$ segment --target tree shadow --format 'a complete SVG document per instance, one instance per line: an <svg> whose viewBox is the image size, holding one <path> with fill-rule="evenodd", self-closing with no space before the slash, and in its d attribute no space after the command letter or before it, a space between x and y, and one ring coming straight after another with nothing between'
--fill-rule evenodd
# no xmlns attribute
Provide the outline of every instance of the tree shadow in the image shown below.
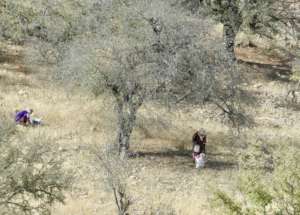
<svg viewBox="0 0 300 215"><path fill-rule="evenodd" d="M170 166L175 166L178 168L183 169L179 167L182 167L195 168L195 165L192 159L191 154L191 150L182 150L178 151L157 151L153 152L149 151L149 152L138 151L129 153L129 158L145 158L149 157L149 158L153 157L160 158L173 158L180 157L184 158L174 162L170 163L169 162ZM208 157L207 163L206 164L205 169L209 169L221 171L222 170L234 169L237 168L237 163L232 161L228 161L220 159L221 160L217 160L217 157L221 156L232 157L232 153L207 153Z"/></svg>
<svg viewBox="0 0 300 215"><path fill-rule="evenodd" d="M206 163L204 168L207 169L219 171L230 170L228 169L233 169L237 168L237 163L229 161L215 160L208 159ZM188 161L181 161L179 162L180 166L188 167L188 169L195 169L195 166L194 161L190 160ZM176 163L177 169L179 165L176 161ZM183 168L181 169L185 169L187 168Z"/></svg>
<svg viewBox="0 0 300 215"><path fill-rule="evenodd" d="M239 62L249 66L249 68L253 69L255 72L262 73L265 78L270 81L274 81L289 82L289 78L291 74L292 69L290 63L289 64L290 59L286 59L288 60L282 62L281 61L282 65L260 64L259 63L243 62L241 61Z"/></svg>
<svg viewBox="0 0 300 215"><path fill-rule="evenodd" d="M233 169L237 168L237 163L230 161L214 160L208 160L206 164L206 167L205 168L216 170L220 170Z"/></svg>
<svg viewBox="0 0 300 215"><path fill-rule="evenodd" d="M208 153L206 154L210 157L214 156L213 157L223 156L221 157L227 157L234 156L234 153L232 152L218 152L214 153Z"/></svg>
<svg viewBox="0 0 300 215"><path fill-rule="evenodd" d="M168 158L177 156L186 157L191 157L191 151L189 150L181 150L179 151L167 151L145 152L142 151L130 152L129 155L130 158L145 157L153 157Z"/></svg>
<svg viewBox="0 0 300 215"><path fill-rule="evenodd" d="M179 151L172 150L168 151L146 151L148 152L142 151L129 152L129 157L133 158L140 157L173 157L177 156L186 157L191 157L192 151L190 150L181 150ZM207 153L207 156L211 156L215 157L222 156L233 156L233 153L217 152L219 153Z"/></svg>

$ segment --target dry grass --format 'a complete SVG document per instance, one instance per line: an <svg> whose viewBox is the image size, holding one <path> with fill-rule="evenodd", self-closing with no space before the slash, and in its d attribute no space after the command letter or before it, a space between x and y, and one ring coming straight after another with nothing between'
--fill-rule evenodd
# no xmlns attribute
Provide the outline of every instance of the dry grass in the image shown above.
<svg viewBox="0 0 300 215"><path fill-rule="evenodd" d="M132 138L132 150L141 152L139 157L130 160L133 169L127 182L133 201L132 214L150 214L151 209L164 208L174 209L179 214L187 215L202 214L223 214L210 206L213 196L213 191L218 187L227 190L235 183L237 171L235 167L235 159L232 152L233 148L232 136L227 127L219 122L211 120L205 109L197 109L192 111L180 110L170 110L152 104L148 104L140 110L137 125ZM65 205L57 205L53 207L53 215L78 215L115 214L116 210L111 192L106 187L99 167L94 161L93 156L87 149L91 146L96 145L100 146L110 141L114 134L115 126L115 119L111 99L102 97L96 99L89 95L82 92L69 93L42 80L37 79L34 74L27 75L22 73L16 73L7 69L0 69L0 94L1 110L12 116L15 110L28 107L33 108L37 117L41 117L46 125L39 128L18 128L27 132L28 138L39 132L43 132L57 140L52 144L57 144L59 151L65 154L67 161L66 167L75 170L76 178L73 188L67 195L68 197ZM262 87L250 86L251 90L259 92L261 99L261 104L249 110L256 115L257 127L247 131L250 136L260 135L266 137L271 141L282 142L289 138L300 141L299 126L300 113L284 108L274 108L274 102L284 94L285 84L260 80ZM189 154L192 133L200 127L204 127L208 133L208 155L209 161L206 169L199 171L195 169Z"/></svg>

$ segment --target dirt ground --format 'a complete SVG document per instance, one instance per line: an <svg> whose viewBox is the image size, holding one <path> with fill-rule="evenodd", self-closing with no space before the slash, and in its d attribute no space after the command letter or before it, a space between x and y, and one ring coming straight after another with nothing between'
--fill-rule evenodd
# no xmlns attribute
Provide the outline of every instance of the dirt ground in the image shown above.
<svg viewBox="0 0 300 215"><path fill-rule="evenodd" d="M127 185L132 201L132 214L151 214L151 210L161 208L166 212L173 210L178 214L191 215L225 214L214 206L214 192L218 187L229 191L232 184L236 183L238 170L235 152L236 147L233 142L234 138L230 129L219 120L211 118L216 112L208 111L208 107L191 109L169 109L153 104L147 104L140 109L136 128L133 132L131 150L137 152L137 156L129 160L131 168L128 172ZM12 64L2 63L0 70L0 95L1 109L12 116L15 110L28 107L33 108L36 116L41 117L45 125L39 128L18 128L21 132L25 130L29 138L39 134L45 135L53 139L57 149L57 155L66 157L66 169L73 170L75 181L67 195L65 205L54 205L52 210L54 215L105 215L116 214L116 207L114 203L112 193L107 184L100 166L90 149L96 147L100 148L110 141L115 134L115 120L112 99L105 97L96 98L87 93L78 91L67 91L51 82L46 69L40 69L39 73L18 72L19 67ZM286 83L270 79L259 73L246 87L259 96L259 100L249 111L255 118L256 126L250 130L243 131L252 134L259 134L279 142L291 138L295 140L300 140L299 127L300 114L295 110L286 108L282 103L288 87ZM208 132L208 141L207 145L208 159L206 168L199 170L195 169L190 155L191 137L194 131L203 126Z"/></svg>

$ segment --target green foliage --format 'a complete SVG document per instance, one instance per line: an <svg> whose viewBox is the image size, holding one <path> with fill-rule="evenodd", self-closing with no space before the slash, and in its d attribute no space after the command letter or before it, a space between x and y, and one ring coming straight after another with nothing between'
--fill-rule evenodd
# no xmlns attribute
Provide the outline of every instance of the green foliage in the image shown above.
<svg viewBox="0 0 300 215"><path fill-rule="evenodd" d="M243 214L242 211L241 205L234 200L224 192L220 191L217 191L215 194L217 199L219 200L224 204L225 208L227 208L230 214L241 215Z"/></svg>
<svg viewBox="0 0 300 215"><path fill-rule="evenodd" d="M12 123L7 120L2 120L1 122L0 135L1 133L0 146L1 153L0 156L0 211L4 213L15 214L50 214L50 206L56 202L64 203L64 197L63 192L70 186L71 178L69 173L64 171L62 166L64 161L51 147L52 141L43 135L41 134L29 139L26 137L19 137Z"/></svg>
<svg viewBox="0 0 300 215"><path fill-rule="evenodd" d="M274 192L276 200L283 214L300 214L300 150L297 142L292 144L288 144L285 149L280 149L280 153L276 155L276 161L277 167L274 172L274 180L272 190Z"/></svg>
<svg viewBox="0 0 300 215"><path fill-rule="evenodd" d="M257 164L255 166L255 159L252 160L251 169L246 165L241 165L241 170L238 178L240 178L236 193L238 194L239 198L235 197L229 197L227 193L222 191L216 192L217 199L221 200L223 206L229 209L229 214L240 212L240 214L281 214L283 215L288 214L295 215L300 213L300 158L299 160L300 150L296 143L284 143L284 147L274 147L272 154L274 164L272 170L267 172L265 170L261 165L261 161L257 160ZM260 147L254 147L259 151L260 151ZM250 160L245 160L241 161L246 163ZM243 167L247 167L244 170ZM237 204L240 207L236 207Z"/></svg>
<svg viewBox="0 0 300 215"><path fill-rule="evenodd" d="M261 213L265 213L266 207L273 202L273 197L269 192L268 188L263 183L261 178L260 177L261 172L259 171L254 171L250 173L245 173L240 176L240 181L239 190L246 195L248 199L251 203L252 204L251 208L247 208L248 211L260 211Z"/></svg>
<svg viewBox="0 0 300 215"><path fill-rule="evenodd" d="M272 202L273 198L265 189L265 187L261 185L257 185L255 189L251 190L248 191L250 196L254 203L263 208L264 208L269 204Z"/></svg>
<svg viewBox="0 0 300 215"><path fill-rule="evenodd" d="M240 181L239 188L239 195L242 195L242 199L233 198L229 196L226 192L218 191L215 194L217 199L221 201L222 205L228 210L228 214L246 215L263 214L267 214L267 210L269 206L273 204L274 197L273 197L268 189L265 184L260 184L260 182L255 180L251 177L248 178L249 181L245 184ZM245 183L247 180L242 181ZM251 183L248 182L251 181ZM241 200L244 199L244 201Z"/></svg>

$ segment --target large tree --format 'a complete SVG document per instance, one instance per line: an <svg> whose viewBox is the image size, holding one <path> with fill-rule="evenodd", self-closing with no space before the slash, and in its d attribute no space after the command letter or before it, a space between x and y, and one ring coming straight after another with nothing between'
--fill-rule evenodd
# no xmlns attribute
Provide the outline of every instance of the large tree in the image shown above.
<svg viewBox="0 0 300 215"><path fill-rule="evenodd" d="M226 48L231 55L232 59L235 60L234 50L237 33L245 29L253 33L257 33L265 37L274 38L279 34L294 38L295 40L299 39L300 19L299 2L291 0L217 0L182 0L181 4L193 10L193 12L199 12L210 16L222 23L224 27L223 30L224 40Z"/></svg>
<svg viewBox="0 0 300 215"><path fill-rule="evenodd" d="M73 79L74 82L90 89L97 94L108 92L115 98L118 122L117 141L120 153L125 152L129 149L130 137L135 124L137 112L141 105L152 98L158 101L167 100L174 103L185 101L197 103L212 102L223 108L224 112L233 117L237 112L237 106L231 105L236 102L232 98L237 98L236 77L234 73L235 65L231 64L222 47L220 41L210 39L209 31L211 24L208 20L201 21L186 16L184 12L178 12L167 3L159 1L146 2L134 1L113 1L105 10L107 22L95 31L83 34L69 43L65 58L58 67L60 77L65 80Z"/></svg>
<svg viewBox="0 0 300 215"><path fill-rule="evenodd" d="M35 6L33 0L25 0L35 11L35 17L34 22L28 22L28 26L34 26L26 29L25 34L26 41L36 47L27 58L41 56L38 60L45 59L53 64L58 78L65 83L75 84L91 90L97 95L108 92L114 99L116 106L117 122L117 142L120 152L127 152L138 109L148 100L164 101L174 104L188 102L198 103L212 102L222 109L225 114L229 116L232 121L243 118L238 113L241 108L237 99L240 95L237 87L238 79L236 65L232 63L222 45L222 41L215 39L211 33L212 22L207 19L195 19L183 10L179 10L171 5L172 1L143 1L133 0L121 1L117 0L105 1L90 0L86 1L80 0L71 1L65 0L50 1L44 0ZM16 0L16 4L21 2Z"/></svg>

